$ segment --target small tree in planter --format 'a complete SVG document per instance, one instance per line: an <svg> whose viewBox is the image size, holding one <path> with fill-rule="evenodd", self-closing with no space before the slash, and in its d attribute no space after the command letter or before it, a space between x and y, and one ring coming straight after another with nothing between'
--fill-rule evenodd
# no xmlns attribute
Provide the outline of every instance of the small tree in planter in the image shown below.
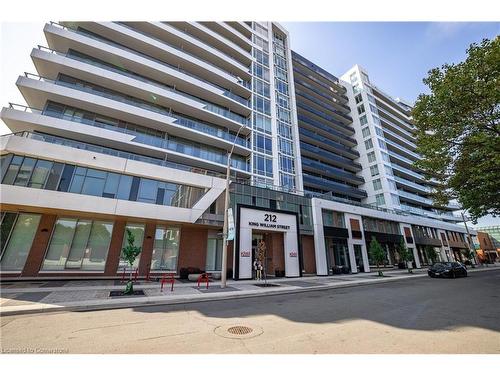
<svg viewBox="0 0 500 375"><path fill-rule="evenodd" d="M438 259L438 254L433 246L426 246L425 248L425 252L427 256L427 257L431 262L431 264L434 264Z"/></svg>
<svg viewBox="0 0 500 375"><path fill-rule="evenodd" d="M378 272L378 276L383 277L383 273L380 269L380 265L385 263L386 258L386 254L384 250L380 244L376 239L377 238L373 237L370 243L370 255L375 262L377 266L377 268L379 268Z"/></svg>
<svg viewBox="0 0 500 375"><path fill-rule="evenodd" d="M468 261L469 261L472 268L475 268L474 265L473 261L474 257L474 252L470 250L467 250L465 253L465 255Z"/></svg>
<svg viewBox="0 0 500 375"><path fill-rule="evenodd" d="M124 294L129 295L133 294L132 267L135 261L135 260L142 250L140 246L134 246L135 237L133 233L128 229L126 229L127 237L127 241L128 245L123 248L123 256L125 260L126 260L130 267L130 272L129 281L127 282Z"/></svg>
<svg viewBox="0 0 500 375"><path fill-rule="evenodd" d="M412 273L412 268L408 267L408 263L413 261L413 256L412 252L408 249L403 239L402 239L399 245L398 246L398 253L401 259L405 264L407 268L409 273Z"/></svg>

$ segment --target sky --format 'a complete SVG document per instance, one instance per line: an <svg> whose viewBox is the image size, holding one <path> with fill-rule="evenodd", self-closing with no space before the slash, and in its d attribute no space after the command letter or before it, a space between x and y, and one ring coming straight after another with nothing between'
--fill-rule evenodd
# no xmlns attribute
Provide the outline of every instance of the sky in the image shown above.
<svg viewBox="0 0 500 375"><path fill-rule="evenodd" d="M280 22L290 32L291 48L334 75L339 77L356 63L368 70L371 82L390 95L414 102L420 93L427 92L422 80L430 69L446 63L456 63L465 59L467 47L474 42L479 42L484 38L492 38L500 34L500 23L442 22ZM43 33L44 22L1 22L0 27L0 106L6 106L10 102L21 104L26 104L15 84L17 77L24 72L36 73L30 58L30 51L39 44L46 45ZM493 225L500 225L500 218L485 217L479 220L478 226ZM0 121L0 135L9 132L5 125Z"/></svg>

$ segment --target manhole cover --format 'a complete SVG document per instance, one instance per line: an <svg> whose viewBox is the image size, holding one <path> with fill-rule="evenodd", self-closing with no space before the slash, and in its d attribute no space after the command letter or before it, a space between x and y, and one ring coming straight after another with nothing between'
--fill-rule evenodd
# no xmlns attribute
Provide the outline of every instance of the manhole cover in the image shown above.
<svg viewBox="0 0 500 375"><path fill-rule="evenodd" d="M234 324L222 326L215 328L214 333L221 337L235 339L246 339L255 337L261 335L263 332L262 328L257 326L244 323L246 324Z"/></svg>
<svg viewBox="0 0 500 375"><path fill-rule="evenodd" d="M244 335L249 334L254 331L253 330L252 328L244 326L235 326L228 328L227 332L228 331L231 334L240 335Z"/></svg>

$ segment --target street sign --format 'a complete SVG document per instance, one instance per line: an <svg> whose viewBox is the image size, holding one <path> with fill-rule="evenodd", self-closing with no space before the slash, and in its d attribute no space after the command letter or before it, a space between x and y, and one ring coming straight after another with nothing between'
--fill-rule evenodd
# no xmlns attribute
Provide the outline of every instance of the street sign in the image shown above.
<svg viewBox="0 0 500 375"><path fill-rule="evenodd" d="M235 231L234 220L232 208L229 208L227 213L228 215L228 231L227 240L230 241L234 239Z"/></svg>

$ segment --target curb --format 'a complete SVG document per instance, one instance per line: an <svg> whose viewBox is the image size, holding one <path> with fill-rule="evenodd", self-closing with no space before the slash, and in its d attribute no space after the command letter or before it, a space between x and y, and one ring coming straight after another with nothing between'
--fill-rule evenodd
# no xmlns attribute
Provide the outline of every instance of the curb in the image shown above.
<svg viewBox="0 0 500 375"><path fill-rule="evenodd" d="M140 297L127 301L112 303L109 301L94 300L82 301L77 305L71 306L58 306L50 305L38 307L22 309L17 306L11 311L3 311L4 308L0 309L0 316L28 315L29 314L61 312L71 311L72 312L95 311L140 307L163 306L171 305L188 304L211 301L221 301L233 299L239 299L252 298L260 296L268 296L304 293L315 291L334 289L339 289L400 281L417 278L428 277L426 273L409 276L395 276L379 279L371 279L356 281L347 281L343 283L329 285L313 286L305 288L285 286L286 289L279 289L262 292L263 291L248 291L232 292L233 294L220 295L224 292L198 296L194 298L180 296L176 298L166 299L162 296L158 297ZM469 273L492 271L496 271L500 270L499 268L491 268L489 269L468 269Z"/></svg>

